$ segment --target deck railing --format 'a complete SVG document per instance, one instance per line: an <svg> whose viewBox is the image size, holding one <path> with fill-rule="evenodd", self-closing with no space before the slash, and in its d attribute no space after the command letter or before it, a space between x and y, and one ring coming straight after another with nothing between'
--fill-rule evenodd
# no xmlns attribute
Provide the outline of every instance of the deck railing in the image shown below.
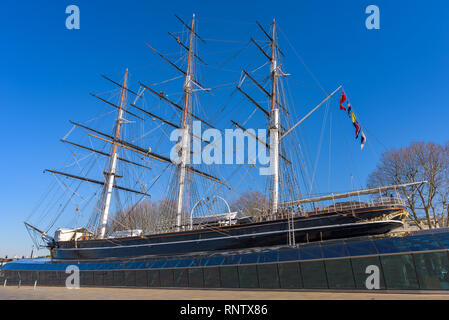
<svg viewBox="0 0 449 320"><path fill-rule="evenodd" d="M327 206L319 206L319 202L315 202L315 210L307 210L300 206L294 206L287 208L279 210L278 215L267 215L254 218L256 222L263 221L287 218L293 213L293 216L313 216L311 215L349 211L364 208L369 208L381 206L405 206L405 202L402 198L398 197L390 196L392 197L381 197L373 199L367 200L354 201L342 202L336 202Z"/></svg>
<svg viewBox="0 0 449 320"><path fill-rule="evenodd" d="M311 216L317 214L331 213L354 210L364 208L369 208L381 206L405 206L403 198L391 196L392 197L382 197L361 201L336 202L328 206L316 207L315 210L307 210L299 206L281 209L279 210L278 214L274 215L267 214L256 217L251 217L253 222L269 221L272 220L287 218L293 213L293 217L302 216ZM201 224L193 225L186 225L181 228L182 231L187 231L207 228L212 230L219 227L237 223L236 220L228 221L230 220L223 220L213 224L205 225ZM168 232L173 232L177 231L176 226L171 229L166 229L152 232L151 234L156 234ZM318 202L314 203L318 205Z"/></svg>
<svg viewBox="0 0 449 320"><path fill-rule="evenodd" d="M353 210L364 208L369 208L373 207L390 205L392 206L399 205L401 206L406 204L403 199L399 197L380 197L382 198L377 198L366 201L355 201L336 203L326 207L318 208L312 211L307 211L303 210L299 212L305 213L304 212L308 215L335 212Z"/></svg>

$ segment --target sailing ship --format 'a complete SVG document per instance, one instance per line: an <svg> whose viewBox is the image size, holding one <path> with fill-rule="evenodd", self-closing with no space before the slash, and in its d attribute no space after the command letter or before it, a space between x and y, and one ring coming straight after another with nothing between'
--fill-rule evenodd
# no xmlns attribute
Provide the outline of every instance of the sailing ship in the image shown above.
<svg viewBox="0 0 449 320"><path fill-rule="evenodd" d="M88 132L90 137L102 142L111 149L107 152L73 142L64 137L63 142L106 158L108 162L103 174L104 180L89 178L90 169L81 176L57 170L45 170L56 176L60 176L100 187L101 191L89 226L57 229L54 236L49 235L49 228L42 230L28 222L24 223L31 234L37 234L49 250L54 261L122 259L160 255L174 255L287 245L293 246L300 243L387 233L402 226L408 213L404 201L399 196L387 195L390 190L397 191L410 185L389 186L307 198L300 198L290 170L281 168L290 166L295 161L286 157L284 138L309 116L339 91L340 86L306 116L294 125L284 122L289 112L280 95L280 80L287 75L282 71L278 56L283 54L278 45L275 20L271 25L271 35L258 23L272 52L268 54L260 43L252 38L251 41L268 61L270 72L268 78L270 89L255 79L251 72L243 71L243 75L269 100L267 110L243 89L241 80L236 89L266 117L270 140L270 144L258 140L269 149L272 169L267 188L269 195L268 207L258 216L250 216L241 212L234 212L228 207L227 213L220 212L194 217L193 212L201 201L194 203L186 201L188 194L187 186L192 176L225 188L230 186L211 173L194 167L188 160L192 153L188 141L192 138L208 144L192 132L192 120L198 121L212 128L211 124L198 116L193 109L194 93L198 91L208 93L212 91L200 83L194 72L195 62L205 63L195 52L195 41L204 41L197 33L194 14L190 25L177 16L184 28L188 41L186 45L179 37L169 33L186 53L186 69L182 68L152 47L147 45L178 72L183 79L182 103L174 101L165 94L142 82L137 92L128 87L128 69L121 83L103 75L103 77L120 89L119 103L114 103L96 94L92 95L115 109L115 123L112 133L103 132L84 123L72 122L73 126ZM116 184L123 176L118 173L118 164L151 170L149 162L161 162L174 169L170 200L165 201L159 221L161 225L147 233L137 229L111 230L111 209L114 191L128 192L143 198L148 197L149 183L141 183L137 189ZM123 137L124 127L131 123L126 117L142 120L146 117L172 128L181 130L177 151L180 160L175 163L168 157L155 152ZM179 124L165 119L152 110L136 104L145 91L180 113ZM217 188L209 188L210 195L202 202L225 200L216 192ZM338 200L375 194L379 197L366 201L339 201ZM72 197L79 196L78 188L63 184ZM137 160L131 160L121 155L121 150L137 155ZM126 95L135 96L134 103L126 104ZM232 119L234 126L246 131L243 125ZM332 201L331 205L320 207L322 201ZM138 201L131 205L134 210L139 210ZM309 210L304 207L311 204L313 209ZM159 182L157 177L152 185ZM54 218L51 227L57 222Z"/></svg>

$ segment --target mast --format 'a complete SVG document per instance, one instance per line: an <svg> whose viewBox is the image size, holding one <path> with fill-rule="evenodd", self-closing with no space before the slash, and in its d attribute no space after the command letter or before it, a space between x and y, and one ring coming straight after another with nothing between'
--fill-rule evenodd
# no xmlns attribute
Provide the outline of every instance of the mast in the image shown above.
<svg viewBox="0 0 449 320"><path fill-rule="evenodd" d="M191 107L191 100L192 70L193 42L195 14L193 14L191 27L190 28L190 38L187 63L187 69L185 74L184 95L184 105L181 124L182 133L181 148L181 154L179 168L179 180L176 219L176 229L179 230L182 223L182 212L183 200L185 185L186 165L188 152L189 126L187 123L187 116Z"/></svg>
<svg viewBox="0 0 449 320"><path fill-rule="evenodd" d="M272 144L271 151L270 155L272 164L273 171L272 176L272 199L271 208L272 214L276 214L278 210L279 186L279 134L280 124L279 113L279 109L276 104L276 92L277 70L276 49L275 36L275 32L276 24L273 18L272 29L272 41L271 45L272 49L271 56L271 68L272 88L271 99L270 122L270 143Z"/></svg>
<svg viewBox="0 0 449 320"><path fill-rule="evenodd" d="M111 199L113 190L118 156L117 150L118 146L118 142L120 138L121 129L123 122L123 115L124 111L123 106L127 82L128 70L127 68L125 72L124 82L121 89L121 96L120 103L117 115L116 122L115 134L112 149L110 156L109 170L105 174L105 183L106 192L104 205L104 209L102 215L101 221L99 238L103 239L105 235L106 231L106 225L107 225Z"/></svg>

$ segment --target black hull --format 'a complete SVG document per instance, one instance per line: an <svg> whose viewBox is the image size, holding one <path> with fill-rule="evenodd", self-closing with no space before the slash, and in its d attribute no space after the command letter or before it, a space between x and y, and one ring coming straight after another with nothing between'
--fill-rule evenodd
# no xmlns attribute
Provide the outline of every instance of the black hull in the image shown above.
<svg viewBox="0 0 449 320"><path fill-rule="evenodd" d="M176 255L200 252L221 251L260 247L278 246L288 244L288 220L279 220L226 227L212 230L202 229L194 231L163 234L144 237L78 241L75 245L75 242L59 242L52 250L52 258L58 260L88 260L118 258L131 258L158 255ZM371 219L387 216L404 209L399 207L384 207L360 210L353 212L326 214L309 217L298 217L294 218L295 242L299 243L380 234L386 233L401 226L403 222L396 220L390 220L366 222Z"/></svg>

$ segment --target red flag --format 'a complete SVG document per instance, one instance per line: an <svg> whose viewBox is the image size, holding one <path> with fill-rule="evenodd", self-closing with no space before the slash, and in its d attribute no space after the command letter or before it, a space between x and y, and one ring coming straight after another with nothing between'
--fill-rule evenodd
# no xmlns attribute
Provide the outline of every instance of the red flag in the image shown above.
<svg viewBox="0 0 449 320"><path fill-rule="evenodd" d="M356 131L356 138L357 140L360 131L360 127L357 121L355 125Z"/></svg>
<svg viewBox="0 0 449 320"><path fill-rule="evenodd" d="M343 90L342 89L342 93L340 101L340 110L345 110L346 112L346 108L343 105L343 104L346 100L347 99L345 94Z"/></svg>

